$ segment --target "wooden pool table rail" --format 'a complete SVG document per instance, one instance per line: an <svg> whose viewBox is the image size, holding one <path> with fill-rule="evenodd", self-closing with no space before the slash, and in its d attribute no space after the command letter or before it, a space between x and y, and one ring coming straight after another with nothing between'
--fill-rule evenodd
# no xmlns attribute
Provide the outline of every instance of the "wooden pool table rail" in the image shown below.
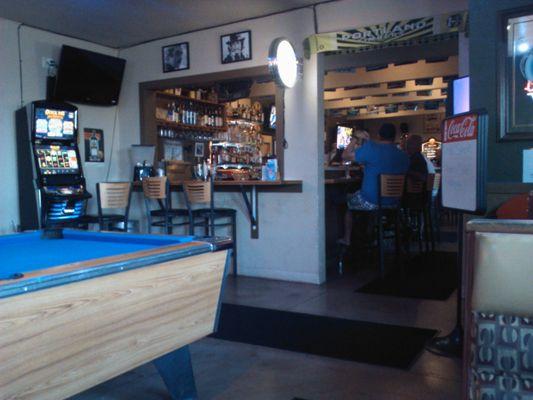
<svg viewBox="0 0 533 400"><path fill-rule="evenodd" d="M26 293L32 291L91 278L141 267L151 264L208 252L218 249L224 249L231 246L230 240L222 238L209 241L196 241L180 244L163 246L152 249L105 257L72 263L44 269L38 269L25 273L23 277L18 279L0 280L0 298Z"/></svg>
<svg viewBox="0 0 533 400"><path fill-rule="evenodd" d="M0 299L0 399L28 399L51 400L64 399L154 359L161 360L163 355L173 352L213 332L228 250L222 250L169 261L143 268L138 268L11 297ZM136 257L131 253L124 259ZM95 264L88 261L85 267Z"/></svg>

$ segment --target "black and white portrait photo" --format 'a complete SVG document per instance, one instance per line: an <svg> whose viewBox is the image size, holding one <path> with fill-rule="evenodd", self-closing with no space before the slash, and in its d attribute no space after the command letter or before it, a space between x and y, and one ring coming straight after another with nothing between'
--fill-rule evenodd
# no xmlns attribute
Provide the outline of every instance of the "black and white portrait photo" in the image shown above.
<svg viewBox="0 0 533 400"><path fill-rule="evenodd" d="M169 72L182 70L189 69L189 46L188 42L181 43L162 47L162 52L163 72Z"/></svg>
<svg viewBox="0 0 533 400"><path fill-rule="evenodd" d="M252 59L251 42L251 31L245 31L221 36L221 60L223 64L241 61L250 60Z"/></svg>

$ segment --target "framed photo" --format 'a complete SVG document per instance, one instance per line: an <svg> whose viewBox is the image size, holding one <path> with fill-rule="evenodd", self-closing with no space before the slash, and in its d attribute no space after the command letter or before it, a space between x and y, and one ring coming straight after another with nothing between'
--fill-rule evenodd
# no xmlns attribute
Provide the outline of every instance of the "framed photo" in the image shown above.
<svg viewBox="0 0 533 400"><path fill-rule="evenodd" d="M500 140L533 140L533 14L530 7L528 11L509 13L502 15L500 29L499 64L498 78L499 86L499 110Z"/></svg>
<svg viewBox="0 0 533 400"><path fill-rule="evenodd" d="M224 64L242 61L251 60L252 58L251 31L244 31L221 36L221 62Z"/></svg>
<svg viewBox="0 0 533 400"><path fill-rule="evenodd" d="M195 144L194 153L195 157L204 157L204 143L202 142L196 142Z"/></svg>
<svg viewBox="0 0 533 400"><path fill-rule="evenodd" d="M162 57L163 71L164 73L176 71L185 70L190 68L189 59L189 42L185 42L162 47Z"/></svg>
<svg viewBox="0 0 533 400"><path fill-rule="evenodd" d="M83 135L84 139L85 155L85 162L104 162L104 138L102 129L84 128L84 132Z"/></svg>

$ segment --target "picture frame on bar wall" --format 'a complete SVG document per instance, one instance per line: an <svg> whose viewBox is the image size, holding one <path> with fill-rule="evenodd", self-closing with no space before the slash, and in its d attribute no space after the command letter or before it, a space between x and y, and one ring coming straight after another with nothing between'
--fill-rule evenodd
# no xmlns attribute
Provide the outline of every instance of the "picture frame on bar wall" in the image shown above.
<svg viewBox="0 0 533 400"><path fill-rule="evenodd" d="M162 47L162 60L163 72L165 73L177 71L186 70L190 68L189 55L189 42L183 42L181 43L175 44Z"/></svg>
<svg viewBox="0 0 533 400"><path fill-rule="evenodd" d="M220 36L221 54L221 60L222 64L251 60L252 56L251 30L243 31Z"/></svg>
<svg viewBox="0 0 533 400"><path fill-rule="evenodd" d="M511 140L533 140L533 14L530 9L502 14L500 22L499 65L498 77L499 89L499 139L504 141Z"/></svg>

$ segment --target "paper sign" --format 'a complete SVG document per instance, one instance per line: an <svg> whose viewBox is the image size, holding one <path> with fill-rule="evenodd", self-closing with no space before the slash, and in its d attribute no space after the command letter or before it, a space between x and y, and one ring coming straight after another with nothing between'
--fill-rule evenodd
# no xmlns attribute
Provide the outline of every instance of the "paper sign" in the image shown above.
<svg viewBox="0 0 533 400"><path fill-rule="evenodd" d="M442 202L444 207L469 211L476 211L478 203L477 195L478 185L478 145L477 141L478 131L478 114L472 113L446 119L444 123L442 150Z"/></svg>

